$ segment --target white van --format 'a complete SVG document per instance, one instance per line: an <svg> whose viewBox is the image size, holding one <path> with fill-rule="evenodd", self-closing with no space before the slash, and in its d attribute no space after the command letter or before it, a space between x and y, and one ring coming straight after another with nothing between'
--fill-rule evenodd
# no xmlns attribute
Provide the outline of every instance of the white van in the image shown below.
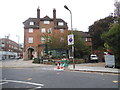
<svg viewBox="0 0 120 90"><path fill-rule="evenodd" d="M90 61L93 62L98 62L98 58L96 54L91 54L90 57Z"/></svg>

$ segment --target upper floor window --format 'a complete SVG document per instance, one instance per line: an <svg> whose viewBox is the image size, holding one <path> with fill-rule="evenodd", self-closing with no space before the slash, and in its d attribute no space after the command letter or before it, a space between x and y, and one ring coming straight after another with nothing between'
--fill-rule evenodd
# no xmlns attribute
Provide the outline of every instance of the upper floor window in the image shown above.
<svg viewBox="0 0 120 90"><path fill-rule="evenodd" d="M33 37L29 37L28 39L28 43L33 43Z"/></svg>
<svg viewBox="0 0 120 90"><path fill-rule="evenodd" d="M48 37L48 42L51 42L51 37Z"/></svg>
<svg viewBox="0 0 120 90"><path fill-rule="evenodd" d="M64 39L64 37L62 37L61 36L60 41L63 41Z"/></svg>
<svg viewBox="0 0 120 90"><path fill-rule="evenodd" d="M29 28L29 33L33 33L33 28Z"/></svg>
<svg viewBox="0 0 120 90"><path fill-rule="evenodd" d="M60 26L63 26L65 24L62 22L58 22L59 27Z"/></svg>
<svg viewBox="0 0 120 90"><path fill-rule="evenodd" d="M83 38L84 41L88 41L88 38Z"/></svg>
<svg viewBox="0 0 120 90"><path fill-rule="evenodd" d="M48 33L52 33L52 28L49 28L48 31Z"/></svg>
<svg viewBox="0 0 120 90"><path fill-rule="evenodd" d="M34 22L30 22L30 25L34 25Z"/></svg>
<svg viewBox="0 0 120 90"><path fill-rule="evenodd" d="M44 28L42 28L41 31L42 33L46 33L46 29Z"/></svg>
<svg viewBox="0 0 120 90"><path fill-rule="evenodd" d="M44 24L50 24L50 21L44 21Z"/></svg>
<svg viewBox="0 0 120 90"><path fill-rule="evenodd" d="M64 29L60 29L60 32L63 33L64 33Z"/></svg>
<svg viewBox="0 0 120 90"><path fill-rule="evenodd" d="M41 42L44 43L46 42L44 41L46 41L44 37L41 37Z"/></svg>

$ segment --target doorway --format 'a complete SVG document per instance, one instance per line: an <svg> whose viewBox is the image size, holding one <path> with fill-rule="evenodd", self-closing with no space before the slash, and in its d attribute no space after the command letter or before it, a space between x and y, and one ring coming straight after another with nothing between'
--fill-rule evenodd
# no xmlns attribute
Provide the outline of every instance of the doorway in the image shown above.
<svg viewBox="0 0 120 90"><path fill-rule="evenodd" d="M28 59L31 60L33 59L33 55L34 49L32 48L28 48Z"/></svg>

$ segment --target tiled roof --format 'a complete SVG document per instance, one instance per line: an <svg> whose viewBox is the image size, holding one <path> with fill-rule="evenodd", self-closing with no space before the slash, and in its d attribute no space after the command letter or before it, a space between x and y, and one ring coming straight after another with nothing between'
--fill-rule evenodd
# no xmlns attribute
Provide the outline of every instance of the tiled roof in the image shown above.
<svg viewBox="0 0 120 90"><path fill-rule="evenodd" d="M44 20L53 21L53 19L52 19L48 16L46 15L45 17L40 19L40 21L46 21Z"/></svg>
<svg viewBox="0 0 120 90"><path fill-rule="evenodd" d="M39 23L40 19L38 18L31 18L27 19L27 20L23 22L25 30L26 29L30 28L34 28L38 29L39 27ZM34 25L30 25L30 22L34 22Z"/></svg>
<svg viewBox="0 0 120 90"><path fill-rule="evenodd" d="M80 36L84 38L85 37L92 37L88 32L78 31L77 31L79 35Z"/></svg>
<svg viewBox="0 0 120 90"><path fill-rule="evenodd" d="M43 18L30 18L23 22L24 26L25 29L32 28L36 29L34 28L39 29L39 22L42 21L48 20L49 21L54 21L55 25L54 28L57 29L68 29L67 23L63 20L59 18L56 18L55 22L54 19L49 17L47 15ZM58 26L58 22L63 22L65 24L62 26ZM30 25L30 22L34 22L34 25Z"/></svg>

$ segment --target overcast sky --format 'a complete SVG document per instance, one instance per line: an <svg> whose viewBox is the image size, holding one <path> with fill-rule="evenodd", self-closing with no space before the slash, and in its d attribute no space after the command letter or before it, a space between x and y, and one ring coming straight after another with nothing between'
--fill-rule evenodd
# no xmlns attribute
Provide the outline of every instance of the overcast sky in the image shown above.
<svg viewBox="0 0 120 90"><path fill-rule="evenodd" d="M94 21L104 18L110 15L110 13L113 13L114 11L114 0L1 0L0 3L0 38L2 38L6 35L10 34L10 39L17 42L18 40L19 39L15 36L18 35L20 36L20 43L23 43L24 29L23 22L30 17L36 18L37 16L37 11L38 5L40 8L40 17L42 18L47 15L51 18L53 18L53 8L56 8L56 16L57 18L61 18L67 22L69 28L71 27L70 24L70 13L64 7L64 5L67 5L70 10L72 11L73 19L73 28L76 28L77 30L84 31L88 31L88 27L94 23Z"/></svg>

